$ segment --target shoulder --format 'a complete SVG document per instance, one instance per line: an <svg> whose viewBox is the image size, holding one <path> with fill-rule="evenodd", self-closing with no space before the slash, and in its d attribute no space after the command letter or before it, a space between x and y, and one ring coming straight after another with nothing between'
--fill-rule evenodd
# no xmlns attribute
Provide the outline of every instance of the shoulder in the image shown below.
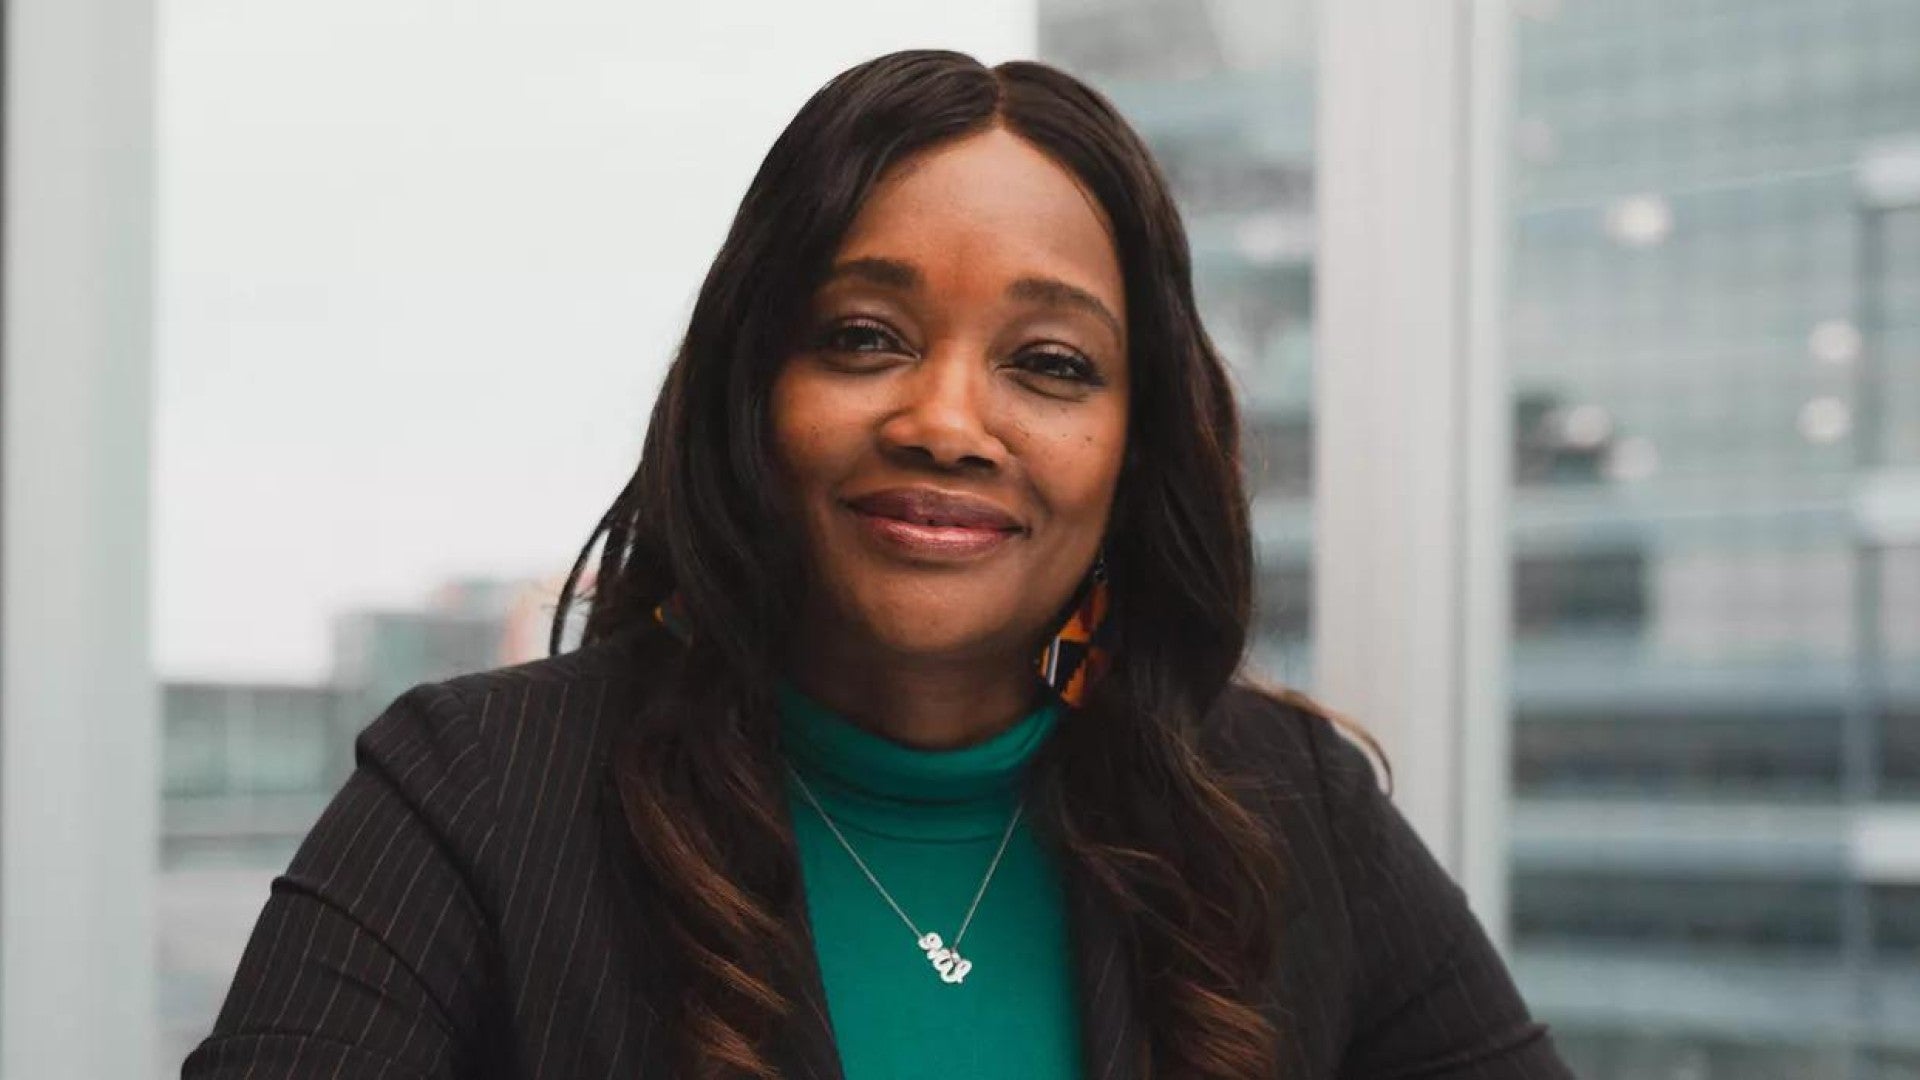
<svg viewBox="0 0 1920 1080"><path fill-rule="evenodd" d="M1266 819L1295 884L1313 894L1310 904L1336 925L1351 923L1351 911L1366 906L1377 891L1414 877L1430 885L1439 883L1423 850L1384 789L1374 758L1361 745L1350 722L1303 694L1235 683L1210 712L1202 735L1203 755L1249 808Z"/></svg>
<svg viewBox="0 0 1920 1080"><path fill-rule="evenodd" d="M657 680L663 655L653 634L627 632L565 654L416 685L392 701L359 732L354 747L356 770L380 779L449 843L479 858L535 823L544 828L590 806L597 777L610 754L614 738Z"/></svg>
<svg viewBox="0 0 1920 1080"><path fill-rule="evenodd" d="M1325 804L1348 805L1381 793L1374 760L1332 711L1299 692L1238 681L1228 686L1205 717L1199 739L1203 757L1225 773L1236 774L1266 789L1285 792Z"/></svg>
<svg viewBox="0 0 1920 1080"><path fill-rule="evenodd" d="M1283 901L1287 912L1278 990L1291 1009L1325 1009L1329 1000L1344 1002L1345 1012L1337 1022L1342 1075L1454 1076L1461 1062L1481 1062L1502 1076L1570 1079L1542 1025L1533 1021L1463 890L1420 838L1383 787L1373 759L1349 733L1351 723L1302 695L1235 685L1210 713L1202 741L1224 774L1242 777L1251 791L1266 795L1285 867Z"/></svg>
<svg viewBox="0 0 1920 1080"><path fill-rule="evenodd" d="M604 739L609 714L632 707L658 674L663 651L644 633L626 632L571 652L418 684L388 705L360 734L355 747L361 756L424 741L453 754L482 758L513 757L529 749L528 738L596 743Z"/></svg>

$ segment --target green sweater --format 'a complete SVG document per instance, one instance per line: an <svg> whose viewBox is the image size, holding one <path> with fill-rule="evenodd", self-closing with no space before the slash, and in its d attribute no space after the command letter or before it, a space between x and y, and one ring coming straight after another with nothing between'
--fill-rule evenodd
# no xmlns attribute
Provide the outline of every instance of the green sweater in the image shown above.
<svg viewBox="0 0 1920 1080"><path fill-rule="evenodd" d="M944 982L907 927L860 870L798 786L789 782L789 801L831 1023L847 1080L1013 1077L1046 1080L1079 1076L1079 1028L1072 952L1057 861L1038 842L1023 814L958 950L974 966L959 983ZM780 691L783 750L860 857L921 931L938 933L950 947L1016 805L1021 772L1058 722L1057 705L1039 708L990 740L957 750L929 751L908 747L867 731L786 685Z"/></svg>

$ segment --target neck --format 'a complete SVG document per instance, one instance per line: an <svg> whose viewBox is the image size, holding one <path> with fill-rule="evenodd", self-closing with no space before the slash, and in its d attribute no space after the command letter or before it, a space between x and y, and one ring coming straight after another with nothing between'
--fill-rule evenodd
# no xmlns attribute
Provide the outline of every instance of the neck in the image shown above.
<svg viewBox="0 0 1920 1080"><path fill-rule="evenodd" d="M787 663L788 677L802 693L866 729L907 746L929 750L955 749L984 741L1008 729L1036 706L1036 682L1030 656L1008 654L967 658L899 656L831 634L802 631Z"/></svg>

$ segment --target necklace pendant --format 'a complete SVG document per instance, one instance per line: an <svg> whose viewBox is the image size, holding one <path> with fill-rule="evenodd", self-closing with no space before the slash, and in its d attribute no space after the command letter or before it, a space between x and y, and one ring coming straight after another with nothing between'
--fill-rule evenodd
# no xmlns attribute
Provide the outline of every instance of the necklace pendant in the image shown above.
<svg viewBox="0 0 1920 1080"><path fill-rule="evenodd" d="M917 944L923 951L943 982L951 984L960 984L973 967L972 962L961 956L957 951L945 947L943 940L937 933L930 932L919 937Z"/></svg>

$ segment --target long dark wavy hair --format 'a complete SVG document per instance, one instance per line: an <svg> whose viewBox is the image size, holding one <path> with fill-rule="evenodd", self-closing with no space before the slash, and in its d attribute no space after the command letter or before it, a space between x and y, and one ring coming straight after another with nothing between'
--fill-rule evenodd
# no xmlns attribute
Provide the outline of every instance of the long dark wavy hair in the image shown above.
<svg viewBox="0 0 1920 1080"><path fill-rule="evenodd" d="M1036 757L1027 782L1035 826L1121 920L1148 989L1143 1071L1154 1078L1272 1077L1281 1037L1260 1006L1278 944L1280 865L1268 828L1200 748L1201 723L1231 685L1245 651L1252 604L1252 548L1230 377L1197 317L1185 229L1150 153L1104 97L1071 76L1039 62L1010 62L991 68L955 51L917 50L884 55L837 75L802 107L768 152L705 279L653 413L638 467L583 548L560 598L553 650L575 602L589 602L582 643L649 628L656 603L678 591L694 633L672 658L615 756L615 781L636 847L667 896L684 985L678 1018L680 1076L772 1077L764 1039L792 1005L777 987L804 898L777 757L774 687L796 613L801 551L777 497L769 420L770 389L811 297L872 186L891 167L936 144L998 125L1029 141L1078 178L1108 214L1125 280L1131 380L1128 456L1113 505L1106 551L1118 640L1114 667ZM593 549L604 540L589 596L578 592Z"/></svg>

